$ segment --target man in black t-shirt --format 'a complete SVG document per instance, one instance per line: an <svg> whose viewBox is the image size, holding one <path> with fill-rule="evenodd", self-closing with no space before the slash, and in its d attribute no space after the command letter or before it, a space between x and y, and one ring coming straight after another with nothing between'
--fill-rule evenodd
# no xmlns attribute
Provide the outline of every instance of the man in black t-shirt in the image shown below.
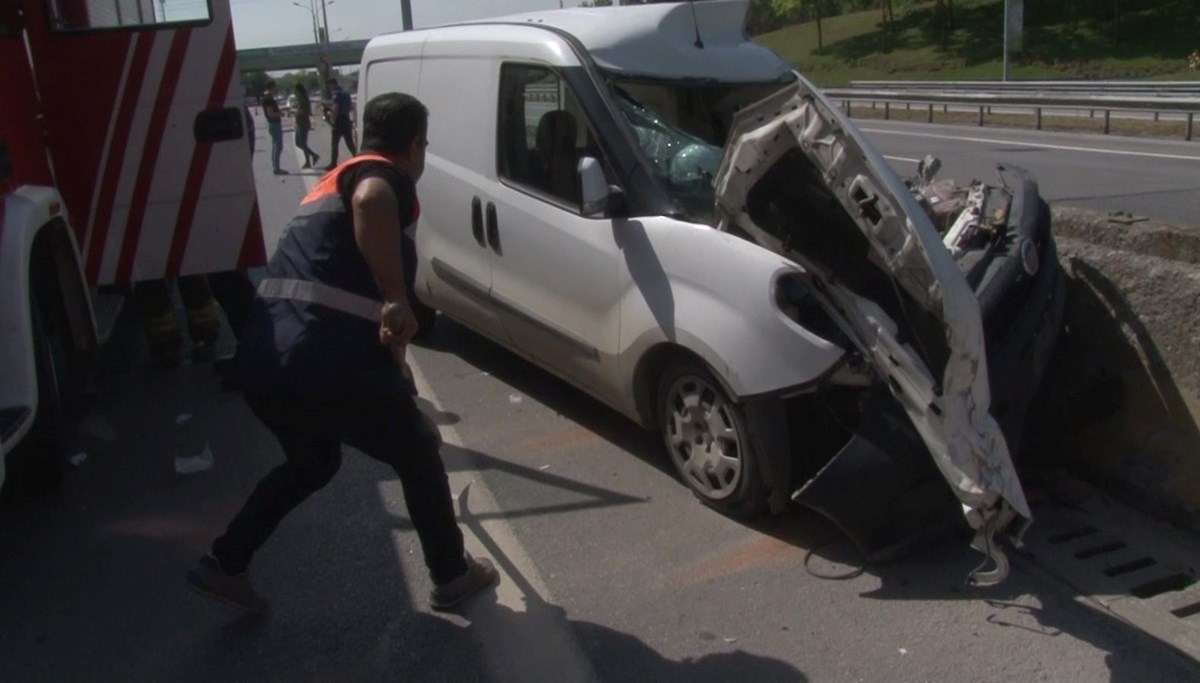
<svg viewBox="0 0 1200 683"><path fill-rule="evenodd" d="M357 153L353 137L352 117L353 113L353 102L349 92L342 88L336 78L331 77L328 81L332 108L331 122L332 134L330 158L330 164L326 170L332 170L337 164L339 148L339 140L343 139L352 156Z"/></svg>
<svg viewBox="0 0 1200 683"><path fill-rule="evenodd" d="M330 481L340 467L343 442L392 467L398 473L434 586L429 599L434 609L448 609L496 581L499 575L489 561L465 555L462 533L457 527L437 429L417 408L405 358L406 345L419 328L409 303L402 228L417 211L415 184L424 170L428 111L415 97L393 93L379 96L368 103L364 118L364 153L346 162L313 186L280 240L240 338L246 400L255 414L278 438L287 460L260 481L243 508L186 580L191 589L254 612L266 606L251 586L245 572L253 556L289 512Z"/></svg>
<svg viewBox="0 0 1200 683"><path fill-rule="evenodd" d="M268 123L268 129L272 144L271 158L273 167L274 175L286 175L287 171L281 169L280 162L283 146L282 121L282 113L275 98L276 86L274 80L268 80L266 84L266 90L261 102L264 115Z"/></svg>

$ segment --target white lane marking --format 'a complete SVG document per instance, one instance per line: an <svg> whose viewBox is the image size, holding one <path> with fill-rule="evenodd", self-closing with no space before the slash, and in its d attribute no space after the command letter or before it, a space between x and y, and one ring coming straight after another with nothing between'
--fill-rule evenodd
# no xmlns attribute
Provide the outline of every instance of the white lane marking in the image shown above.
<svg viewBox="0 0 1200 683"><path fill-rule="evenodd" d="M1017 145L1055 150L1126 156L1131 156L1190 161L1200 161L1200 156L1193 156L1097 148L1063 145L1059 145L1021 140L1010 140L934 134L928 133L867 128L860 128L862 132L869 133L972 142L988 144L996 144Z"/></svg>
<svg viewBox="0 0 1200 683"><path fill-rule="evenodd" d="M919 163L920 160L912 158L903 157L887 155L883 155L885 159L895 161L909 163Z"/></svg>
<svg viewBox="0 0 1200 683"><path fill-rule="evenodd" d="M575 639L564 612L554 605L550 592L510 525L497 514L501 509L492 493L475 470L464 441L454 426L440 426L444 443L457 447L442 451L451 487L461 508L468 497L472 516L485 515L491 519L465 525L459 520L467 551L476 557L491 556L501 576L494 605L482 600L470 601L461 611L477 632L496 681L560 681L565 683L596 681L597 677ZM445 410L410 354L409 363L418 392L439 411ZM379 489L386 508L397 493L389 482ZM309 190L320 178L316 176L303 175L303 182ZM294 150L298 162L302 165L303 152Z"/></svg>
<svg viewBox="0 0 1200 683"><path fill-rule="evenodd" d="M467 511L466 498L470 500L470 517L463 516L460 522L467 551L476 556L491 556L501 576L494 606L479 599L468 603L461 612L478 632L492 673L501 681L593 681L598 679L576 641L564 612L553 604L550 592L531 559L508 523L498 514L501 510L495 498L476 471L464 441L453 426L441 426L444 443L457 447L442 451L451 487L462 511ZM439 411L445 410L411 356L409 362L418 392ZM487 521L473 520L478 515L487 515Z"/></svg>

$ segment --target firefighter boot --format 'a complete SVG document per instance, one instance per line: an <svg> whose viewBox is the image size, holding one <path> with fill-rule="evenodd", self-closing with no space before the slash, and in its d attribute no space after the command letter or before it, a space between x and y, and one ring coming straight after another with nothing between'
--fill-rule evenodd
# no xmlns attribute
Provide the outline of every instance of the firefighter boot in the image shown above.
<svg viewBox="0 0 1200 683"><path fill-rule="evenodd" d="M188 275L178 278L179 293L184 306L187 319L188 331L194 345L194 359L197 363L210 361L215 357L216 345L221 330L221 320L220 309L214 297L206 275Z"/></svg>
<svg viewBox="0 0 1200 683"><path fill-rule="evenodd" d="M141 310L146 338L150 356L155 362L164 367L173 367L179 365L183 340L182 331L178 315L170 299L167 280L151 280L137 283L134 294Z"/></svg>
<svg viewBox="0 0 1200 683"><path fill-rule="evenodd" d="M208 362L215 358L217 341L219 337L221 326L220 310L216 300L210 297L207 302L196 308L188 307L186 311L188 330L194 346L194 361L199 362Z"/></svg>

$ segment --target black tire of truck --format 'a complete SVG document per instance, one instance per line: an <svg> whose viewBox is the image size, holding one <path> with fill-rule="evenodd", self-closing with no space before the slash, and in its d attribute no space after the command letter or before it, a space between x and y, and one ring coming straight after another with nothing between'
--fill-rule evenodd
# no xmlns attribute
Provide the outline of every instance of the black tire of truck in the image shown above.
<svg viewBox="0 0 1200 683"><path fill-rule="evenodd" d="M767 508L768 492L762 480L758 456L754 449L743 408L731 399L721 384L704 364L694 358L680 357L669 363L660 377L657 394L657 413L659 429L665 447L680 478L702 503L727 516L742 520L756 517Z"/></svg>
<svg viewBox="0 0 1200 683"><path fill-rule="evenodd" d="M31 297L31 316L38 395L38 404L32 426L20 445L10 454L5 487L16 495L26 498L38 498L46 496L57 490L61 484L63 466L60 449L60 432L66 409L68 384L65 375L68 366L65 346L61 337L51 332L46 322L46 316L36 297Z"/></svg>

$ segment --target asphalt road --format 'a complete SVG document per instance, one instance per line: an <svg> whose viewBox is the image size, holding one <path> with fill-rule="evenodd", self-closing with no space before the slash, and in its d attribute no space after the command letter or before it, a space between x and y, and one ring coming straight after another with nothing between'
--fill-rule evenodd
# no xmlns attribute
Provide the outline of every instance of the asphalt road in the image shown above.
<svg viewBox="0 0 1200 683"><path fill-rule="evenodd" d="M996 163L1019 165L1035 173L1041 193L1051 204L1084 207L1104 211L1122 211L1187 226L1200 226L1200 142L975 127L939 125L861 119L857 124L903 176L915 174L916 162L929 153L943 160L942 178L996 180Z"/></svg>
<svg viewBox="0 0 1200 683"><path fill-rule="evenodd" d="M998 589L965 589L962 580L979 559L960 539L946 539L909 557L853 575L861 560L829 523L801 510L746 526L700 506L676 479L656 439L574 389L446 319L413 355L425 407L444 430L446 459L469 547L498 560L505 582L457 616L435 615L424 603L429 586L394 474L351 451L337 479L285 521L252 567L256 583L273 605L269 617L248 619L186 592L182 577L262 475L282 459L278 446L235 394L221 392L207 364L162 371L149 366L136 315L130 308L102 358L75 449L87 458L69 470L63 491L48 500L0 502L0 680L195 680L657 680L661 681L946 680L1194 680L1199 673L1136 629L1082 607L1061 582L1018 570ZM267 228L277 234L310 177L269 175L260 136L256 165ZM173 472L173 457L194 452L207 442L215 457L213 469L186 477ZM284 168L297 168L289 147ZM838 581L816 575L851 575Z"/></svg>

